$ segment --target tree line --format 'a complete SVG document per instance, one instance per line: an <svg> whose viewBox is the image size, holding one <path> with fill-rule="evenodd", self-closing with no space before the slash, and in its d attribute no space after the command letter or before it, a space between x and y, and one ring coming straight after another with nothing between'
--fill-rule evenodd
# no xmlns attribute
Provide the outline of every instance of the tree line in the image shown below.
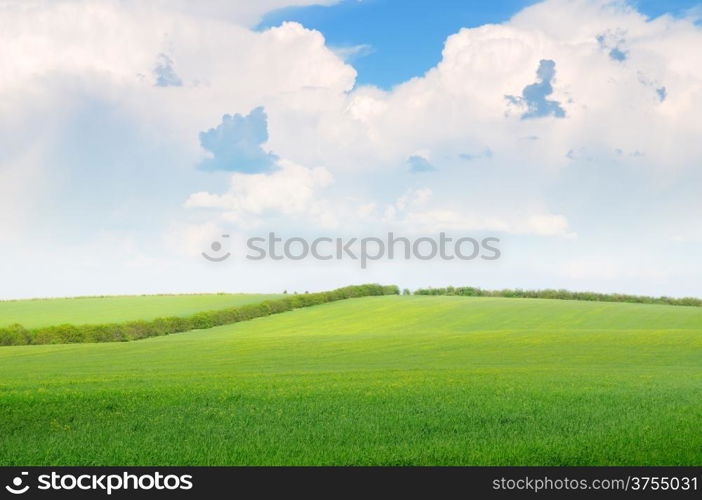
<svg viewBox="0 0 702 500"><path fill-rule="evenodd" d="M415 295L435 295L485 297L532 298L594 301L676 305L681 306L702 306L702 299L692 297L676 298L662 296L656 297L615 293L611 294L591 292L576 292L560 289L525 290L519 289L486 290L476 287L456 287L450 286L445 288L429 288L419 289L414 292Z"/></svg>

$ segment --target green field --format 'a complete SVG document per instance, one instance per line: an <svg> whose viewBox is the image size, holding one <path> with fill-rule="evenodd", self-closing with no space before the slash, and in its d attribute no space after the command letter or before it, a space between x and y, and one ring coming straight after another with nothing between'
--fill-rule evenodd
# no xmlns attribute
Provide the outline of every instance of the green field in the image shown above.
<svg viewBox="0 0 702 500"><path fill-rule="evenodd" d="M125 343L0 347L0 465L317 465L702 465L702 308L636 304L527 299L403 296L386 296L344 300L226 326Z"/></svg>
<svg viewBox="0 0 702 500"><path fill-rule="evenodd" d="M174 316L187 316L198 312L258 302L268 299L283 297L283 295L267 294L223 294L121 296L93 297L0 301L0 327L18 323L28 328L33 328L68 323L72 324L107 323L135 320L151 320L159 317Z"/></svg>

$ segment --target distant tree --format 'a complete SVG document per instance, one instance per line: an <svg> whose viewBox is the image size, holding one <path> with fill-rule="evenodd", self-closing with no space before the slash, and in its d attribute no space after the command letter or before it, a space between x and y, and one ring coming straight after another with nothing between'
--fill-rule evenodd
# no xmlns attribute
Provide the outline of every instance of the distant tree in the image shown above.
<svg viewBox="0 0 702 500"><path fill-rule="evenodd" d="M407 288L404 288L402 294L405 295L411 295L411 291Z"/></svg>
<svg viewBox="0 0 702 500"><path fill-rule="evenodd" d="M525 290L519 289L485 290L475 287L449 287L445 288L428 288L415 290L414 295L450 295L473 296L519 298L536 298L570 300L617 302L656 304L664 304L685 306L702 307L702 299L692 297L674 298L664 296L655 297L621 294L611 294L588 292L573 292L562 289Z"/></svg>

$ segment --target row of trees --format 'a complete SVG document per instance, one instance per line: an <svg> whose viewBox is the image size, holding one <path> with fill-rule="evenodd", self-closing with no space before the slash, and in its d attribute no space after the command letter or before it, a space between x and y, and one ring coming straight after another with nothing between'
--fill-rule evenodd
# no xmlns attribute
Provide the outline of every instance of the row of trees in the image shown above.
<svg viewBox="0 0 702 500"><path fill-rule="evenodd" d="M201 312L187 317L168 317L147 321L142 320L119 323L84 325L65 324L34 329L27 329L17 323L0 329L0 345L19 345L112 342L136 340L149 337L160 336L197 329L201 329L239 322L301 308L350 298L381 295L396 295L400 293L397 286L384 286L376 284L366 284L341 288L331 291L288 296L284 298L217 310Z"/></svg>
<svg viewBox="0 0 702 500"><path fill-rule="evenodd" d="M661 297L656 297L622 294L609 294L590 292L574 292L562 289L526 290L516 289L486 290L475 287L456 287L451 286L444 288L433 288L419 289L414 292L415 295L450 295L463 296L486 297L531 298L595 301L676 305L702 307L702 299L690 297L681 298Z"/></svg>

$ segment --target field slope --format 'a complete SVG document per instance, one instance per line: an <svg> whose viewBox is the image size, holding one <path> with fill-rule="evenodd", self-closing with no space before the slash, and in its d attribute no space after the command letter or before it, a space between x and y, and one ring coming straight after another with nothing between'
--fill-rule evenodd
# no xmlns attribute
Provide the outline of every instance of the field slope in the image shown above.
<svg viewBox="0 0 702 500"><path fill-rule="evenodd" d="M216 328L128 343L0 347L0 465L225 465L229 464L486 465L702 465L702 308L532 299L400 296L351 299Z"/></svg>
<svg viewBox="0 0 702 500"><path fill-rule="evenodd" d="M259 302L265 300L283 297L283 295L267 294L220 294L152 295L67 298L0 301L0 327L18 323L27 328L34 328L68 323L76 325L85 324L121 322L135 320L151 320L159 317L174 316L186 316L199 312Z"/></svg>

